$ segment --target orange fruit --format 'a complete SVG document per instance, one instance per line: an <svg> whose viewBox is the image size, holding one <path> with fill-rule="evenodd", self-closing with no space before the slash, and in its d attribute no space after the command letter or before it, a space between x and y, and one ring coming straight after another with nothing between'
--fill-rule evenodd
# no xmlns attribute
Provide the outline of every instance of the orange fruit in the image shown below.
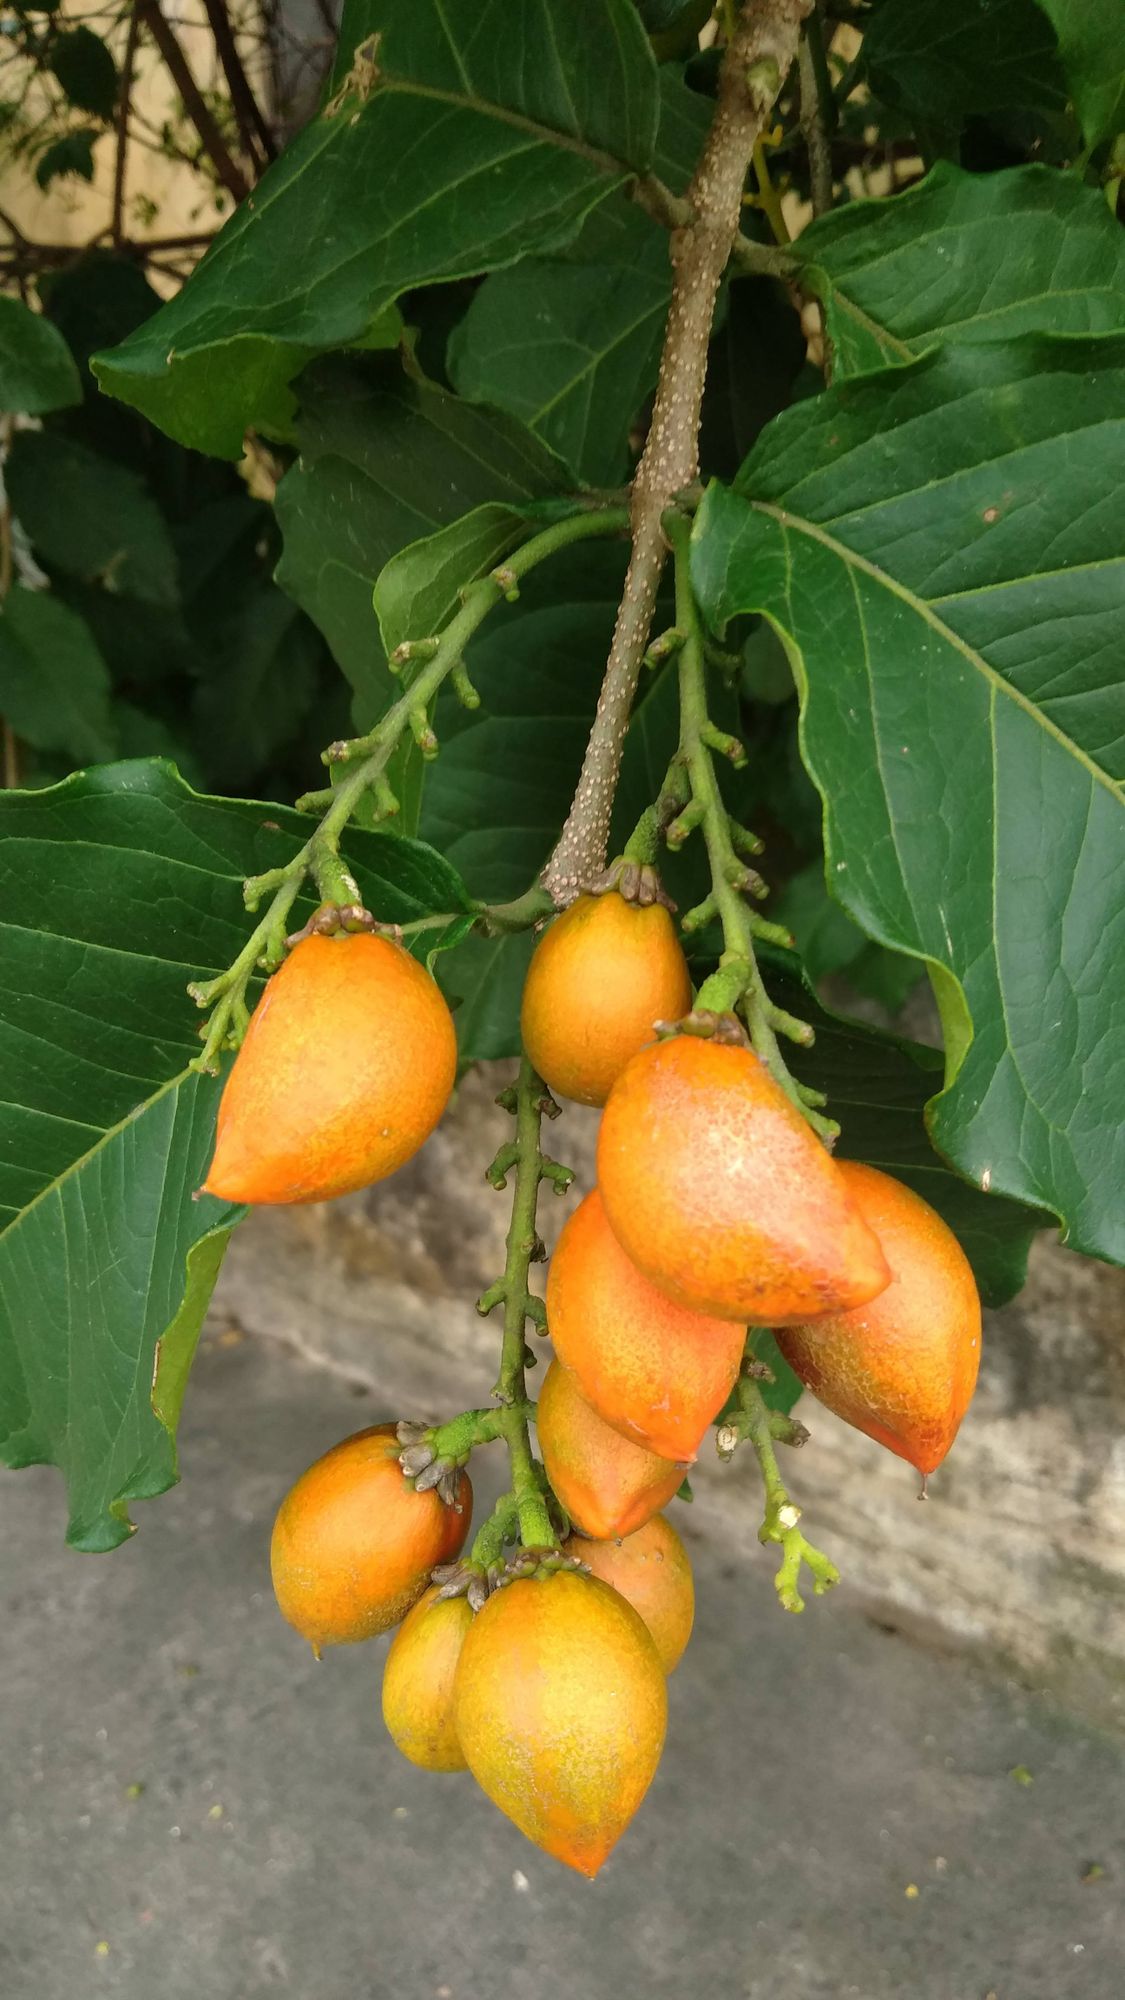
<svg viewBox="0 0 1125 2000"><path fill-rule="evenodd" d="M536 1408L536 1424L543 1463L552 1488L573 1522L592 1538L605 1539L633 1532L669 1501L682 1483L685 1468L624 1439L595 1413L580 1394L575 1377L556 1360L547 1369Z"/></svg>
<svg viewBox="0 0 1125 2000"><path fill-rule="evenodd" d="M656 1514L638 1530L620 1539L598 1542L573 1535L564 1546L564 1552L581 1560L593 1574L619 1592L642 1617L652 1637L666 1675L675 1669L688 1643L694 1619L694 1586L687 1549L665 1515Z"/></svg>
<svg viewBox="0 0 1125 2000"><path fill-rule="evenodd" d="M729 1320L688 1311L661 1292L632 1264L610 1227L600 1195L596 1189L586 1197L564 1227L551 1262L546 1297L549 1329L558 1360L575 1375L582 1397L601 1418L622 1435L665 1458L680 1461L693 1460L709 1424L725 1403L740 1369L745 1332Z"/></svg>
<svg viewBox="0 0 1125 2000"><path fill-rule="evenodd" d="M778 1332L779 1349L801 1380L826 1407L915 1466L923 1475L934 1471L948 1453L975 1389L981 1350L981 1308L972 1269L954 1233L927 1203L896 1179L868 1166L842 1161L839 1168L857 1208L878 1236L892 1273L890 1285L870 1303Z"/></svg>
<svg viewBox="0 0 1125 2000"><path fill-rule="evenodd" d="M485 1793L532 1842L584 1875L594 1876L636 1812L656 1771L664 1741L667 1706L665 1676L646 1624L622 1596L595 1578L564 1570L514 1580L488 1598L465 1637L454 1687L454 1723L468 1766Z"/></svg>
<svg viewBox="0 0 1125 2000"><path fill-rule="evenodd" d="M394 1424L385 1424L360 1431L335 1446L304 1472L282 1502L273 1530L270 1555L274 1589L282 1614L318 1651L322 1646L364 1640L397 1624L425 1590L431 1569L459 1554L471 1522L472 1490L466 1474L460 1473L457 1506L448 1506L434 1489L418 1494L402 1475Z"/></svg>
<svg viewBox="0 0 1125 2000"><path fill-rule="evenodd" d="M237 1203L293 1203L319 1200L356 1190L388 1176L413 1156L436 1125L448 1101L456 1069L456 1036L448 1007L430 973L398 943L366 933L311 937L301 940L265 987L223 1091L206 1192Z"/></svg>
<svg viewBox="0 0 1125 2000"><path fill-rule="evenodd" d="M545 931L534 952L525 983L521 1013L521 1035L530 1060L550 1089L559 1095L589 1105L603 1105L614 1082L632 1056L654 1038L656 1021L681 1018L691 1006L692 992L686 961L668 911L660 904L641 906L612 890L600 895L580 895Z"/></svg>
<svg viewBox="0 0 1125 2000"><path fill-rule="evenodd" d="M464 1594L438 1601L436 1584L427 1589L395 1633L386 1659L382 1687L382 1711L385 1724L398 1749L414 1764L433 1771L453 1771L467 1768L453 1724L453 1685L463 1643L474 1616Z"/></svg>
<svg viewBox="0 0 1125 2000"><path fill-rule="evenodd" d="M864 1304L886 1287L890 1274L877 1239L852 1201L840 1170L799 1112L750 1049L683 1034L654 1045L635 1057L614 1086L603 1117L598 1146L598 1183L610 1225L628 1256L656 1286L683 1307L744 1323L774 1325Z"/></svg>

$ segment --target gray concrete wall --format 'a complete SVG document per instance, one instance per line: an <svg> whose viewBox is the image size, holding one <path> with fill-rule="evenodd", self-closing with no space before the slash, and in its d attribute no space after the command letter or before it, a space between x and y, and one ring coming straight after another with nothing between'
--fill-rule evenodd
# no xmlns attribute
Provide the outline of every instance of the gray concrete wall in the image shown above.
<svg viewBox="0 0 1125 2000"><path fill-rule="evenodd" d="M987 1318L979 1392L952 1454L920 1506L912 1470L805 1398L800 1413L813 1435L801 1454L786 1454L785 1468L812 1540L833 1555L843 1573L842 1591L878 1621L941 1643L993 1657L1034 1685L1053 1689L1072 1707L1125 1730L1125 1276L1070 1255L1043 1238L1033 1257L1031 1280L1017 1303ZM283 1342L375 1390L386 1413L441 1418L488 1398L498 1355L499 1327L476 1316L472 1301L502 1267L508 1200L487 1187L482 1171L510 1125L491 1099L504 1070L468 1077L443 1125L417 1160L383 1187L326 1207L258 1212L236 1233L215 1299L211 1332L229 1327ZM706 1451L694 1474L693 1530L770 1566L776 1558L755 1548L760 1505L756 1467L746 1451L725 1468ZM592 1176L596 1115L570 1106L549 1133L550 1149L578 1171L577 1188L563 1201L543 1190L540 1220L549 1244ZM309 1457L331 1441L315 1439Z"/></svg>

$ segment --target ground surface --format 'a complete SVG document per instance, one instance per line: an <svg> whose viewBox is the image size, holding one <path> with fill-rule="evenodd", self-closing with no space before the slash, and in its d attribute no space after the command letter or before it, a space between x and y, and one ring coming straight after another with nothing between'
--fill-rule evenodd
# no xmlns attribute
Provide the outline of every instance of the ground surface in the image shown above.
<svg viewBox="0 0 1125 2000"><path fill-rule="evenodd" d="M568 1875L525 1843L464 1777L428 1778L403 1762L384 1735L377 1707L382 1646L337 1651L320 1668L281 1622L270 1598L266 1555L271 1515L289 1478L343 1433L388 1414L337 1378L257 1341L205 1350L192 1383L183 1435L184 1485L138 1512L142 1532L112 1558L81 1557L64 1550L56 1475L38 1470L0 1479L0 1766L5 1824L0 1862L0 1993L4 2000L246 2000L283 1993L309 2000L716 2000L1118 2000L1125 1989L1125 1748L978 1670L876 1629L839 1593L793 1620L775 1610L765 1556L750 1569L693 1539L699 1602L697 1633L673 1684L670 1742L649 1802L594 1886Z"/></svg>

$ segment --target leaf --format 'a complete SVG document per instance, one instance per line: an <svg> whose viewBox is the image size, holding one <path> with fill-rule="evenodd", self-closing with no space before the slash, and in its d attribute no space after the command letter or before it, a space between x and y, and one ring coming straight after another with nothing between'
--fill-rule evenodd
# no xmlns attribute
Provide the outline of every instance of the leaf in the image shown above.
<svg viewBox="0 0 1125 2000"><path fill-rule="evenodd" d="M451 380L461 395L511 411L556 451L578 479L608 486L624 478L629 465L628 436L645 397L654 387L671 290L671 268L667 233L622 196L596 208L572 247L553 259L529 258L484 280L449 345L447 359ZM670 73L662 77L658 171L677 189L685 184L698 152L711 108Z"/></svg>
<svg viewBox="0 0 1125 2000"><path fill-rule="evenodd" d="M1033 165L980 176L940 162L919 185L891 199L853 202L812 224L798 241L808 280L824 302L836 379L911 358L940 341L992 341L1030 331L1097 333L1125 328L1125 238L1098 191L1054 169Z"/></svg>
<svg viewBox="0 0 1125 2000"><path fill-rule="evenodd" d="M178 593L176 557L163 516L136 474L55 431L21 432L13 442L7 470L7 482L13 510L41 557L84 581L98 580L106 589L156 605L174 606Z"/></svg>
<svg viewBox="0 0 1125 2000"><path fill-rule="evenodd" d="M407 381L396 367L341 359L319 363L301 380L300 458L278 486L277 512L285 543L276 579L319 626L355 693L354 716L359 729L371 727L400 690L388 670L372 600L375 584L391 557L488 502L518 509L530 496L547 492L559 471L547 451L510 419L466 405L445 391ZM414 604L415 592L427 583L427 556L419 564L408 557L383 588L382 609L391 620L410 619L446 601L446 583ZM404 772L412 773L407 793L417 801L420 760L410 744L390 774L401 796Z"/></svg>
<svg viewBox="0 0 1125 2000"><path fill-rule="evenodd" d="M117 69L112 54L100 36L83 25L53 36L46 58L46 66L54 74L71 106L96 116L108 123L113 118L118 90Z"/></svg>
<svg viewBox="0 0 1125 2000"><path fill-rule="evenodd" d="M766 948L760 955L770 998L813 1025L817 1038L811 1050L786 1050L786 1061L796 1078L826 1093L830 1111L841 1125L836 1156L863 1161L902 1180L939 1212L958 1237L971 1263L985 1304L995 1307L1008 1302L1025 1282L1029 1246L1043 1219L1034 1209L998 1194L986 1194L954 1171L932 1144L927 1133L926 1106L942 1076L942 1053L840 1016L818 1001L793 955Z"/></svg>
<svg viewBox="0 0 1125 2000"><path fill-rule="evenodd" d="M81 128L70 131L50 144L41 154L36 164L35 181L40 190L45 191L55 179L74 176L91 183L94 177L93 147L101 135L95 128Z"/></svg>
<svg viewBox="0 0 1125 2000"><path fill-rule="evenodd" d="M0 410L37 415L80 402L82 392L77 370L64 340L51 323L16 299L0 293Z"/></svg>
<svg viewBox="0 0 1125 2000"><path fill-rule="evenodd" d="M441 987L454 1011L460 1064L464 1067L474 1062L512 1058L520 1053L519 1021L522 993L530 957L536 941L531 931L491 939L475 934L444 955L436 968Z"/></svg>
<svg viewBox="0 0 1125 2000"><path fill-rule="evenodd" d="M946 1030L946 1084L929 1109L933 1140L972 1180L1059 1215L1072 1247L1116 1261L1125 1259L1121 1129L1108 1116L1123 1058L1119 968L1125 881L1125 813L1118 779L1125 765L1125 711L1117 662L1123 580L1119 488L1125 421L1125 340L1110 337L970 346L939 351L909 367L846 383L776 419L741 471L736 494L713 487L696 521L694 563L700 598L719 627L738 612L763 611L786 641L802 691L802 754L824 800L826 860L837 897L872 939L927 960Z"/></svg>
<svg viewBox="0 0 1125 2000"><path fill-rule="evenodd" d="M107 667L83 619L49 592L30 591L16 584L0 606L0 710L17 735L39 750L59 750L78 763L113 757L116 748L109 703L110 685Z"/></svg>
<svg viewBox="0 0 1125 2000"><path fill-rule="evenodd" d="M409 288L493 269L572 238L587 211L652 160L658 104L656 71L645 34L629 0L571 0L563 10L532 0L357 0L346 13L334 96L323 114L295 139L223 230L181 292L121 345L94 362L102 386L141 409L180 441L220 455L239 457L246 426L284 427L292 413L286 384L315 351L361 340L380 313Z"/></svg>
<svg viewBox="0 0 1125 2000"><path fill-rule="evenodd" d="M282 808L198 796L164 764L136 763L102 768L41 792L0 792L0 1064L6 1102L0 1105L0 1455L8 1464L55 1463L68 1481L71 1542L84 1549L106 1549L126 1538L128 1503L163 1491L176 1477L173 1431L200 1320L227 1230L238 1214L209 1196L193 1201L209 1157L221 1083L187 1068L200 1043L186 981L218 971L241 950L251 921L242 906L241 878L284 861L309 832L309 822ZM443 857L400 837L352 832L346 849L366 901L387 921L441 920L409 938L419 956L459 927L448 916L467 909L464 887ZM294 908L298 925L314 906L305 895Z"/></svg>
<svg viewBox="0 0 1125 2000"><path fill-rule="evenodd" d="M1092 148L1119 133L1125 125L1125 12L1117 0L1038 0L1055 27L1062 64L1088 147Z"/></svg>
<svg viewBox="0 0 1125 2000"><path fill-rule="evenodd" d="M200 754L205 756L211 781L229 789L247 783L294 734L310 710L317 690L320 642L295 605L268 582L241 592L234 601L205 663L193 715L195 740Z"/></svg>
<svg viewBox="0 0 1125 2000"><path fill-rule="evenodd" d="M863 46L868 80L877 97L928 127L957 134L967 114L991 115L1009 109L1059 113L1065 109L1066 91L1053 30L1034 0L882 0L865 32Z"/></svg>
<svg viewBox="0 0 1125 2000"><path fill-rule="evenodd" d="M817 861L793 875L770 905L770 916L791 931L807 975L814 985L827 975L843 972L854 991L877 1000L896 1013L923 975L918 961L875 946L830 896L825 883L823 860Z"/></svg>

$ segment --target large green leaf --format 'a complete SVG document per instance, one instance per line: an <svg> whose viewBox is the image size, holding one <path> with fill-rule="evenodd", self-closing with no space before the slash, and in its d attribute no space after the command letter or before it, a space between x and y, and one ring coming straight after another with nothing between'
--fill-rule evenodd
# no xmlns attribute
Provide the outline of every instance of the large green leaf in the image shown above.
<svg viewBox="0 0 1125 2000"><path fill-rule="evenodd" d="M880 0L865 34L863 48L867 74L875 94L933 132L956 134L968 114L992 115L1009 110L1061 114L1066 104L1066 92L1055 35L1035 0Z"/></svg>
<svg viewBox="0 0 1125 2000"><path fill-rule="evenodd" d="M0 793L0 1135L0 1454L9 1464L55 1463L67 1477L71 1540L82 1549L107 1549L127 1536L127 1504L165 1489L177 1476L172 1432L195 1339L233 1211L209 1197L192 1198L207 1168L220 1085L187 1067L198 1048L198 1019L184 986L229 964L248 936L241 878L284 861L308 834L308 822L286 809L194 795L167 765L139 763L106 767L37 793ZM355 832L347 852L367 904L390 922L440 915L442 924L411 936L419 954L437 944L467 900L456 871L433 851L399 837ZM298 924L313 905L304 897L295 911Z"/></svg>
<svg viewBox="0 0 1125 2000"><path fill-rule="evenodd" d="M628 437L645 396L654 387L671 286L668 234L622 195L596 209L573 244L552 259L532 257L485 280L452 338L447 355L451 380L462 395L511 411L554 448L576 476L592 484L613 484L624 477L629 464ZM709 102L686 88L674 71L661 76L661 118L655 167L670 186L681 189L690 176L710 114Z"/></svg>
<svg viewBox="0 0 1125 2000"><path fill-rule="evenodd" d="M175 551L162 514L136 474L58 432L21 433L14 441L7 475L13 510L42 558L86 582L97 579L109 590L162 606L174 604L178 595Z"/></svg>
<svg viewBox="0 0 1125 2000"><path fill-rule="evenodd" d="M652 161L658 110L656 71L647 39L629 0L570 0L564 9L536 0L356 0L344 24L343 43L356 65L322 114L294 141L222 232L182 291L121 345L94 363L103 386L141 409L184 443L238 457L247 424L286 424L291 407L285 386L312 352L360 342L371 325L407 288L497 268L533 249L547 249L570 238L591 207Z"/></svg>
<svg viewBox="0 0 1125 2000"><path fill-rule="evenodd" d="M919 185L891 199L855 202L814 222L798 241L807 279L823 299L836 378L910 359L938 341L992 341L1029 331L1095 333L1125 329L1125 236L1098 191L1054 169L1032 165L987 175L970 174L940 162Z"/></svg>
<svg viewBox="0 0 1125 2000"><path fill-rule="evenodd" d="M51 323L14 298L0 294L0 410L36 415L80 402L81 386L75 363L61 335Z"/></svg>
<svg viewBox="0 0 1125 2000"><path fill-rule="evenodd" d="M1060 57L1088 146L1092 147L1125 129L1125 10L1118 0L1038 0L1057 32Z"/></svg>
<svg viewBox="0 0 1125 2000"><path fill-rule="evenodd" d="M776 420L742 469L736 492L712 488L696 522L693 560L700 597L720 627L736 612L763 611L786 640L802 690L802 754L824 800L829 878L839 899L872 938L928 960L946 1028L946 1086L929 1111L938 1147L977 1182L1058 1214L1074 1248L1125 1261L1122 1130L1116 1109L1125 1054L1121 959L1125 930L1125 711L1118 651L1125 579L1119 473L1125 438L1125 341L1113 337L952 347L908 367L845 383Z"/></svg>
<svg viewBox="0 0 1125 2000"><path fill-rule="evenodd" d="M38 750L63 752L76 763L113 757L116 749L108 669L83 618L48 591L34 591L15 585L0 605L0 709L19 736Z"/></svg>

